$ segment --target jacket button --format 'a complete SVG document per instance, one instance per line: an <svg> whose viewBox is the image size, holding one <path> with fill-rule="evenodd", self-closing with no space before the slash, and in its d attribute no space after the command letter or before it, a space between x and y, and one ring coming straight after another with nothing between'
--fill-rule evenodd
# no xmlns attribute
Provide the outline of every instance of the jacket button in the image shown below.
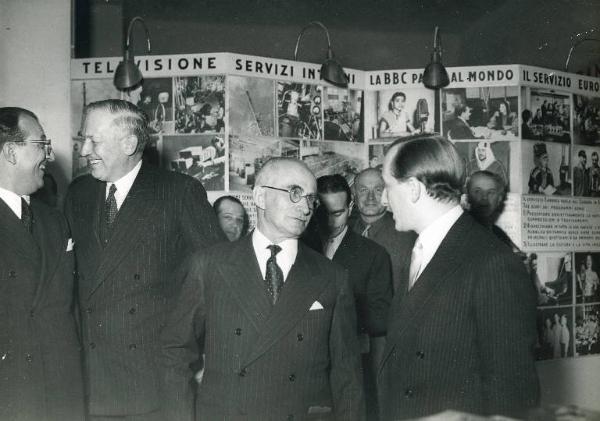
<svg viewBox="0 0 600 421"><path fill-rule="evenodd" d="M295 374L290 374L289 377L288 376L290 382L294 382L296 378Z"/></svg>
<svg viewBox="0 0 600 421"><path fill-rule="evenodd" d="M135 275L133 276L135 280L139 280L141 278L140 274L136 273L137 274L133 274Z"/></svg>
<svg viewBox="0 0 600 421"><path fill-rule="evenodd" d="M129 315L130 313L131 315L135 314L137 310L136 309L134 306L133 309L132 307L129 311Z"/></svg>
<svg viewBox="0 0 600 421"><path fill-rule="evenodd" d="M422 351L417 351L416 354L417 357L421 359L424 359L425 355L426 354Z"/></svg>
<svg viewBox="0 0 600 421"><path fill-rule="evenodd" d="M16 271L12 270L10 270L8 274L10 278L15 278L16 276Z"/></svg>
<svg viewBox="0 0 600 421"><path fill-rule="evenodd" d="M240 336L242 333L242 329L240 328L236 328L235 331L235 335Z"/></svg>
<svg viewBox="0 0 600 421"><path fill-rule="evenodd" d="M95 349L96 348L96 344L93 342L92 341L89 345L89 346L91 349Z"/></svg>
<svg viewBox="0 0 600 421"><path fill-rule="evenodd" d="M298 334L297 335L297 340L300 342L304 340L302 339L304 339L302 334L300 333Z"/></svg>
<svg viewBox="0 0 600 421"><path fill-rule="evenodd" d="M247 373L247 370L244 368L240 370L238 374L241 377L245 377Z"/></svg>
<svg viewBox="0 0 600 421"><path fill-rule="evenodd" d="M34 357L30 354L27 354L25 358L27 362L32 362L33 358Z"/></svg>
<svg viewBox="0 0 600 421"><path fill-rule="evenodd" d="M135 350L137 347L137 345L135 344L130 344L129 347L130 350Z"/></svg>
<svg viewBox="0 0 600 421"><path fill-rule="evenodd" d="M93 309L92 311L92 308L88 307L87 309L86 307L86 311L85 309L86 313L90 314L91 312L92 314Z"/></svg>
<svg viewBox="0 0 600 421"><path fill-rule="evenodd" d="M405 390L405 394L404 395L406 399L410 398L414 395L414 391L412 389L408 388Z"/></svg>

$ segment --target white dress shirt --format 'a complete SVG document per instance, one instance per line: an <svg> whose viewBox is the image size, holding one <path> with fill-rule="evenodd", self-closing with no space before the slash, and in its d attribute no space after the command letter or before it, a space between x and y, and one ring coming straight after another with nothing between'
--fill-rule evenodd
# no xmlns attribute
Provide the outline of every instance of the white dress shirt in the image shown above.
<svg viewBox="0 0 600 421"><path fill-rule="evenodd" d="M109 194L110 186L114 183L116 187L115 198L117 205L117 209L119 209L125 200L140 170L142 163L141 159L132 170L118 180L113 183L108 181L106 184L105 199L107 199Z"/></svg>
<svg viewBox="0 0 600 421"><path fill-rule="evenodd" d="M297 256L298 246L298 239L287 239L277 244L282 249L276 256L277 265L281 268L284 278L284 283ZM273 243L267 238L256 228L252 235L252 242L255 254L264 280L266 276L266 264L271 255L271 251L267 247Z"/></svg>
<svg viewBox="0 0 600 421"><path fill-rule="evenodd" d="M420 233L417 240L422 246L422 257L420 269L416 276L417 281L419 276L424 270L431 260L448 232L463 213L463 209L459 204L437 219Z"/></svg>
<svg viewBox="0 0 600 421"><path fill-rule="evenodd" d="M19 219L21 219L21 197L30 205L30 197L27 195L20 196L13 192L0 187L0 197Z"/></svg>
<svg viewBox="0 0 600 421"><path fill-rule="evenodd" d="M346 234L348 227L346 226L336 237L330 238L326 240L323 247L325 256L331 260L335 254Z"/></svg>

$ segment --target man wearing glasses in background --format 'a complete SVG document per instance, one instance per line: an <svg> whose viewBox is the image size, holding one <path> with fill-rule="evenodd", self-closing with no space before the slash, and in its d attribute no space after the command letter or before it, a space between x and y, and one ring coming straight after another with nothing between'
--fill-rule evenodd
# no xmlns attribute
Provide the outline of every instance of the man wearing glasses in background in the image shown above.
<svg viewBox="0 0 600 421"><path fill-rule="evenodd" d="M194 419L194 397L190 382L194 375L189 365L199 358L199 340L205 354L204 376L197 390L195 417L199 420L238 419L256 420L279 419L364 420L364 403L353 294L343 269L298 241L313 212L317 196L316 179L302 161L286 158L271 158L258 173L253 195L257 208L257 228L249 235L236 242L219 245L191 258L180 272L183 285L180 295L170 307L173 311L162 334L163 344L165 419L184 421Z"/></svg>
<svg viewBox="0 0 600 421"><path fill-rule="evenodd" d="M83 389L78 336L72 311L73 289L73 265L72 242L69 237L66 222L61 214L30 195L43 186L43 178L47 164L55 158L49 142L36 116L28 110L14 107L2 107L0 111L0 420L22 419L55 421L64 420L84 420Z"/></svg>

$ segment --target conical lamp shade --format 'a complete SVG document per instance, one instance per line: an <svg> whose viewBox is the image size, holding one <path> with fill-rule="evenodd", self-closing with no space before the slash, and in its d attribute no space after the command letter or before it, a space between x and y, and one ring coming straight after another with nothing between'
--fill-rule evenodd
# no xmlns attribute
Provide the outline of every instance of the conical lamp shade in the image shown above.
<svg viewBox="0 0 600 421"><path fill-rule="evenodd" d="M437 52L433 54L431 63L425 68L423 76L423 83L427 88L432 89L437 89L442 88L448 86L450 82L448 74L445 68L441 62L441 58Z"/></svg>
<svg viewBox="0 0 600 421"><path fill-rule="evenodd" d="M141 72L135 63L133 58L126 58L118 64L114 77L114 84L116 88L122 90L131 88L141 83L143 77Z"/></svg>
<svg viewBox="0 0 600 421"><path fill-rule="evenodd" d="M329 46L327 58L322 65L320 74L321 78L337 86L346 88L348 85L348 79L345 73L343 68L340 64L334 57L333 52Z"/></svg>

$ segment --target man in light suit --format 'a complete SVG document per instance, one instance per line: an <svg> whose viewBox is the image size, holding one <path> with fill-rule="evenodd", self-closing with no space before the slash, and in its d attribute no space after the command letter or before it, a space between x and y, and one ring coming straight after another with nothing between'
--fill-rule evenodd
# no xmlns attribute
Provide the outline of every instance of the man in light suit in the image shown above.
<svg viewBox="0 0 600 421"><path fill-rule="evenodd" d="M192 257L181 269L182 289L163 333L165 420L193 420L194 398L190 382L194 373L189 367L199 356L198 340L205 353L204 375L196 395L196 420L358 420L364 418L364 402L352 291L343 269L297 240L305 229L312 214L316 197L316 179L302 162L287 158L271 158L257 174L253 195L257 208L257 227L252 234L232 243L222 244Z"/></svg>
<svg viewBox="0 0 600 421"><path fill-rule="evenodd" d="M391 420L420 417L450 409L485 415L498 414L520 417L539 402L539 389L533 351L536 340L536 297L522 262L488 230L461 209L459 202L465 175L463 160L450 142L440 137L418 137L394 142L385 156L383 171L385 186L382 201L392 210L396 229L400 231L413 230L419 234L412 253L410 268L402 277L402 285L396 293L390 311L386 347L378 378L382 420Z"/></svg>
<svg viewBox="0 0 600 421"><path fill-rule="evenodd" d="M61 214L30 195L43 186L43 178L48 162L54 159L50 141L46 136L36 116L28 110L14 107L2 107L0 111L0 420L76 421L84 419L84 402L79 339L72 310L73 298L73 255L66 222Z"/></svg>
<svg viewBox="0 0 600 421"><path fill-rule="evenodd" d="M106 100L87 105L84 115L82 156L87 159L92 174L75 179L69 189L64 209L73 234L79 280L79 294L85 362L84 369L90 419L160 420L160 408L158 355L159 351L159 334L168 310L167 298L178 291L172 278L176 267L190 254L224 239L201 183L191 177L155 168L142 161L142 153L148 137L147 117L134 104L119 100Z"/></svg>

